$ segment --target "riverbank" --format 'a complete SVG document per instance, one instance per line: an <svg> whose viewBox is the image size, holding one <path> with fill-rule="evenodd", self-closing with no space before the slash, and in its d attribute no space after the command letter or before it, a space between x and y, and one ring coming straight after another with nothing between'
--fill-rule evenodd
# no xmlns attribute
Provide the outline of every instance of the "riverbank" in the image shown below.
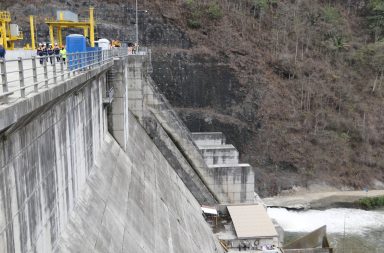
<svg viewBox="0 0 384 253"><path fill-rule="evenodd" d="M373 197L384 196L384 190L373 190L369 191L346 191L324 192L292 193L291 195L283 196L278 196L266 198L262 199L265 204L269 207L281 207L291 209L305 210L308 209L325 209L335 207L350 207L354 206L354 202L366 197Z"/></svg>
<svg viewBox="0 0 384 253"><path fill-rule="evenodd" d="M331 246L334 250L334 253L379 253L383 252L384 246L384 209L369 211L359 209L341 208L332 208L325 210L308 210L302 211L292 210L288 210L284 208L268 208L268 215L278 223L284 231L284 240L286 244L322 226L327 225L327 236Z"/></svg>

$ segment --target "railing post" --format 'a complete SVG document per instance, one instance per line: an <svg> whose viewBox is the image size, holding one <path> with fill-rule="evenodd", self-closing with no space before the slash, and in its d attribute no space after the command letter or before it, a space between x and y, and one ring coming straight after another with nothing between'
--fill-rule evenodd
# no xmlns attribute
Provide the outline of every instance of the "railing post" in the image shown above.
<svg viewBox="0 0 384 253"><path fill-rule="evenodd" d="M66 62L66 69L68 72L67 77L69 80L71 73L71 69L73 65L73 58L72 53L68 53L67 55Z"/></svg>
<svg viewBox="0 0 384 253"><path fill-rule="evenodd" d="M1 76L2 82L2 91L5 92L3 93L8 92L7 74L6 67L6 63L5 59L0 59Z"/></svg>
<svg viewBox="0 0 384 253"><path fill-rule="evenodd" d="M18 57L18 67L19 77L20 89L21 97L25 97L24 78L23 65L22 58L20 57Z"/></svg>
<svg viewBox="0 0 384 253"><path fill-rule="evenodd" d="M48 58L45 56L44 55L43 62L44 74L45 84L45 88L48 88L48 82L49 84L48 75L47 62Z"/></svg>
<svg viewBox="0 0 384 253"><path fill-rule="evenodd" d="M81 58L81 54L79 53L75 53L75 71L79 71Z"/></svg>
<svg viewBox="0 0 384 253"><path fill-rule="evenodd" d="M61 81L64 81L64 65L63 60L64 59L60 58L60 69Z"/></svg>
<svg viewBox="0 0 384 253"><path fill-rule="evenodd" d="M36 58L35 56L32 56L32 68L33 76L34 88L34 92L38 92L38 84L37 73Z"/></svg>
<svg viewBox="0 0 384 253"><path fill-rule="evenodd" d="M57 84L57 77L56 64L56 60L57 59L53 58L53 80L54 84Z"/></svg>
<svg viewBox="0 0 384 253"><path fill-rule="evenodd" d="M97 62L96 63L96 59L95 56L96 58L95 51L92 51L92 69L94 66Z"/></svg>

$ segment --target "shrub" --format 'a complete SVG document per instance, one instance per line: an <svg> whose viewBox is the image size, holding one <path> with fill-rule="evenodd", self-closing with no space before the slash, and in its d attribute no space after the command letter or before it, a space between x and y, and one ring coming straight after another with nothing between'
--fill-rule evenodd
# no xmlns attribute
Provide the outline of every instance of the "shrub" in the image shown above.
<svg viewBox="0 0 384 253"><path fill-rule="evenodd" d="M369 44L361 48L354 54L353 59L355 61L360 64L368 67L378 73L382 72L384 64L384 42L375 42L377 43Z"/></svg>
<svg viewBox="0 0 384 253"><path fill-rule="evenodd" d="M370 30L374 33L375 39L376 41L383 37L384 31L384 1L382 0L370 0L368 7L368 16L367 18Z"/></svg>
<svg viewBox="0 0 384 253"><path fill-rule="evenodd" d="M194 0L186 0L186 4L189 9L193 9L196 4Z"/></svg>
<svg viewBox="0 0 384 253"><path fill-rule="evenodd" d="M221 18L222 16L223 15L219 5L216 3L212 4L211 3L208 7L207 13L208 17L212 20L216 20Z"/></svg>
<svg viewBox="0 0 384 253"><path fill-rule="evenodd" d="M341 17L341 16L339 12L336 8L333 7L328 5L323 10L323 12L324 20L329 23L335 24L339 22Z"/></svg>
<svg viewBox="0 0 384 253"><path fill-rule="evenodd" d="M188 19L187 22L188 27L192 28L193 29L197 29L201 27L201 24L199 20L197 19Z"/></svg>
<svg viewBox="0 0 384 253"><path fill-rule="evenodd" d="M357 204L362 208L368 210L376 208L383 207L384 205L384 196L381 196L377 197L366 197L357 201Z"/></svg>

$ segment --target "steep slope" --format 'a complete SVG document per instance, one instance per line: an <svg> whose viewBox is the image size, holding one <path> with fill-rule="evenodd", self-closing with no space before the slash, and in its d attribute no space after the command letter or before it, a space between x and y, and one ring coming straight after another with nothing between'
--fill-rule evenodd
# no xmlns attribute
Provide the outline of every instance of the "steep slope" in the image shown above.
<svg viewBox="0 0 384 253"><path fill-rule="evenodd" d="M201 207L159 151L133 116L129 120L130 137L128 146L129 150L125 153L111 136L107 135L98 156L95 167L88 179L64 233L57 244L54 252L161 252L165 253L174 252L222 252L208 225L201 214Z"/></svg>
<svg viewBox="0 0 384 253"><path fill-rule="evenodd" d="M373 36L369 20L377 14L371 15L373 1L341 1L332 3L319 1L221 1L217 3L200 1L187 1L179 5L179 9L167 10L161 9L163 16L173 20L186 30L192 41L191 49L158 48L154 64L154 78L188 125L192 131L223 131L242 151L242 158L261 169L257 179L256 189L262 194L274 194L297 185L307 186L324 182L340 188L347 187L360 188L366 186L372 187L383 184L383 160L380 155L383 150L382 112L382 71L380 67L383 46Z"/></svg>
<svg viewBox="0 0 384 253"><path fill-rule="evenodd" d="M341 188L379 187L384 179L384 162L380 155L384 150L382 122L383 75L382 70L384 45L378 42L383 33L380 23L382 0L355 0L347 1L297 0L293 1L255 0L240 1L230 0L209 1L195 0L148 1L139 1L139 36L141 44L149 46L153 49L153 78L192 131L222 131L241 152L241 159L259 168L256 189L262 195L272 195L296 185L309 186L316 183L324 183ZM57 7L70 9L79 13L85 13L89 3L96 7L96 17L104 23L98 26L97 32L100 37L117 38L130 41L134 36L134 1L47 1L31 0L1 3L0 8L8 8L27 31L26 14L39 15L38 37L47 41L48 29L43 23L43 16L52 15Z"/></svg>

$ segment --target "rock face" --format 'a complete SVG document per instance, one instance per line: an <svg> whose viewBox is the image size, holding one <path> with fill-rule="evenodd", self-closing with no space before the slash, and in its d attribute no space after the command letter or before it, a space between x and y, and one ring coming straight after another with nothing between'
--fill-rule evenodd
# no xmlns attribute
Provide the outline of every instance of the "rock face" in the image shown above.
<svg viewBox="0 0 384 253"><path fill-rule="evenodd" d="M193 131L222 131L238 149L243 160L259 170L255 180L257 184L256 190L262 195L272 195L296 185L306 186L307 182L314 183L326 182L332 186L362 188L371 183L374 176L380 181L384 181L383 162L380 154L384 152L381 105L383 96L381 72L374 72L371 67L360 64L364 52L370 52L371 35L366 25L367 1L336 1L330 6L319 0L298 1L282 1L262 7L253 5L253 1L218 1L212 6L206 1L139 1L139 43L152 48L153 72L152 77L187 125ZM96 30L97 36L126 41L135 41L135 16L134 1L109 0L105 1L93 0L99 25ZM38 15L38 41L48 41L48 27L43 24L43 16L53 16L56 8L69 9L86 17L89 0L44 1L40 0L0 2L0 9L10 9L16 23L22 25L26 38L23 42L29 41L27 15ZM82 31L68 30L77 33Z"/></svg>

